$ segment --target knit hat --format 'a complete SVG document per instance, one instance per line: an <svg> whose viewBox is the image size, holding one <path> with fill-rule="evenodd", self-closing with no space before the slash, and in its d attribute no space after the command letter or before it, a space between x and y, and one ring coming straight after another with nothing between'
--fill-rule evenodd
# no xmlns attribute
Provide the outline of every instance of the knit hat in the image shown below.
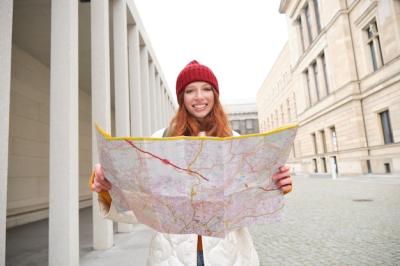
<svg viewBox="0 0 400 266"><path fill-rule="evenodd" d="M185 66L185 67L179 74L177 78L176 85L176 94L178 98L186 86L192 82L199 81L203 81L209 83L215 90L219 94L218 82L216 78L211 69L204 65L200 64L195 60L194 60Z"/></svg>

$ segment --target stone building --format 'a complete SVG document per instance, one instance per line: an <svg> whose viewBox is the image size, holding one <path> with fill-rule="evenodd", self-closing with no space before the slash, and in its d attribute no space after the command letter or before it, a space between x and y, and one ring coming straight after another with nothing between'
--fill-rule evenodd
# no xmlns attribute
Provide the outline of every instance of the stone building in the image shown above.
<svg viewBox="0 0 400 266"><path fill-rule="evenodd" d="M157 129L167 124L176 107L174 98L167 86L166 81L134 4L133 0L59 1L42 0L28 1L1 0L0 13L0 217L0 266L5 264L5 229L11 227L49 217L49 265L79 265L79 233L78 226L79 208L93 205L93 247L98 250L113 247L113 223L101 218L98 213L97 194L89 192L88 177L97 158L93 124L97 122L105 130L119 136L148 136ZM118 231L130 231L130 225L118 224Z"/></svg>
<svg viewBox="0 0 400 266"><path fill-rule="evenodd" d="M239 103L237 104L228 104L224 105L224 110L226 111L232 129L242 135L247 134L259 133L259 127L257 111L256 104L254 103Z"/></svg>
<svg viewBox="0 0 400 266"><path fill-rule="evenodd" d="M300 127L292 151L290 162L297 173L309 173L338 175L383 174L400 174L400 0L281 0L279 11L287 16L289 39L258 93L257 102L261 130L268 130L289 122L298 123Z"/></svg>

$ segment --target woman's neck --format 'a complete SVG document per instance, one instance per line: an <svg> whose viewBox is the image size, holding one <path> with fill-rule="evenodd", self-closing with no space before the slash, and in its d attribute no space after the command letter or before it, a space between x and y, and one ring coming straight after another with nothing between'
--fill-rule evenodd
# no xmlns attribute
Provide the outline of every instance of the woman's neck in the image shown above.
<svg viewBox="0 0 400 266"><path fill-rule="evenodd" d="M197 119L199 126L199 130L202 131L206 131L205 128L205 126L204 119Z"/></svg>

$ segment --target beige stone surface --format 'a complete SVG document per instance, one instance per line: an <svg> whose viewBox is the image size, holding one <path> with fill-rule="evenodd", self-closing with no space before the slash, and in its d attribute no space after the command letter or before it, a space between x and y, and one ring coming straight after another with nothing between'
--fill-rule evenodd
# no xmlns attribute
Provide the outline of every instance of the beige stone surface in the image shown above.
<svg viewBox="0 0 400 266"><path fill-rule="evenodd" d="M294 122L300 125L294 145L290 162L295 172L312 174L316 163L318 173L331 173L330 159L336 158L339 175L351 175L368 174L367 160L369 161L371 173L381 174L400 174L399 162L400 158L400 45L400 18L399 14L400 2L395 0L369 1L370 0L336 1L318 0L321 30L315 37L315 20L311 20L312 41L302 49L298 18L305 19L304 10L306 6L312 7L313 3L309 0L282 1L280 11L286 13L290 35L288 41L259 91L257 100L260 128L266 127L270 129L281 125L283 121L276 118L283 109L283 117L289 117L288 111L287 97L293 95L296 116L283 122ZM374 71L366 29L372 20L376 20L383 65ZM389 110L390 120L394 144L384 144L382 127L379 112ZM333 144L332 127L336 128L337 149ZM326 64L326 73L322 77L323 67L321 55L323 53ZM317 83L319 87L319 100L316 93L314 79L318 74ZM312 68L314 61L319 68L316 74ZM310 73L310 82L308 86L305 70ZM307 33L307 27L303 25L303 33ZM390 166L390 173L386 171L386 166ZM328 94L323 90L327 84ZM315 133L315 144L311 135Z"/></svg>
<svg viewBox="0 0 400 266"><path fill-rule="evenodd" d="M7 204L7 228L44 218L48 216L49 192L49 103L50 99L49 94L49 68L35 58L17 46L13 44L10 108L10 129ZM79 98L79 133L80 137L79 148L79 192L81 203L92 198L88 186L88 177L91 171L91 97L84 91L80 91Z"/></svg>

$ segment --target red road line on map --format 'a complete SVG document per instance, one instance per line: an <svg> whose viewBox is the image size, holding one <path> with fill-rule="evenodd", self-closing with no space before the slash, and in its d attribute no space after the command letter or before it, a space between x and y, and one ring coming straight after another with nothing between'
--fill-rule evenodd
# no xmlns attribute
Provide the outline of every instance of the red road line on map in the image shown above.
<svg viewBox="0 0 400 266"><path fill-rule="evenodd" d="M182 168L170 162L169 160L161 158L149 152L143 150L138 147L130 141L128 140L124 140L134 148L141 152L149 155L159 160L165 164L170 165L175 168L180 170L185 171L189 173L195 174L199 176L205 180L208 181L210 180L199 173L191 170Z"/></svg>

